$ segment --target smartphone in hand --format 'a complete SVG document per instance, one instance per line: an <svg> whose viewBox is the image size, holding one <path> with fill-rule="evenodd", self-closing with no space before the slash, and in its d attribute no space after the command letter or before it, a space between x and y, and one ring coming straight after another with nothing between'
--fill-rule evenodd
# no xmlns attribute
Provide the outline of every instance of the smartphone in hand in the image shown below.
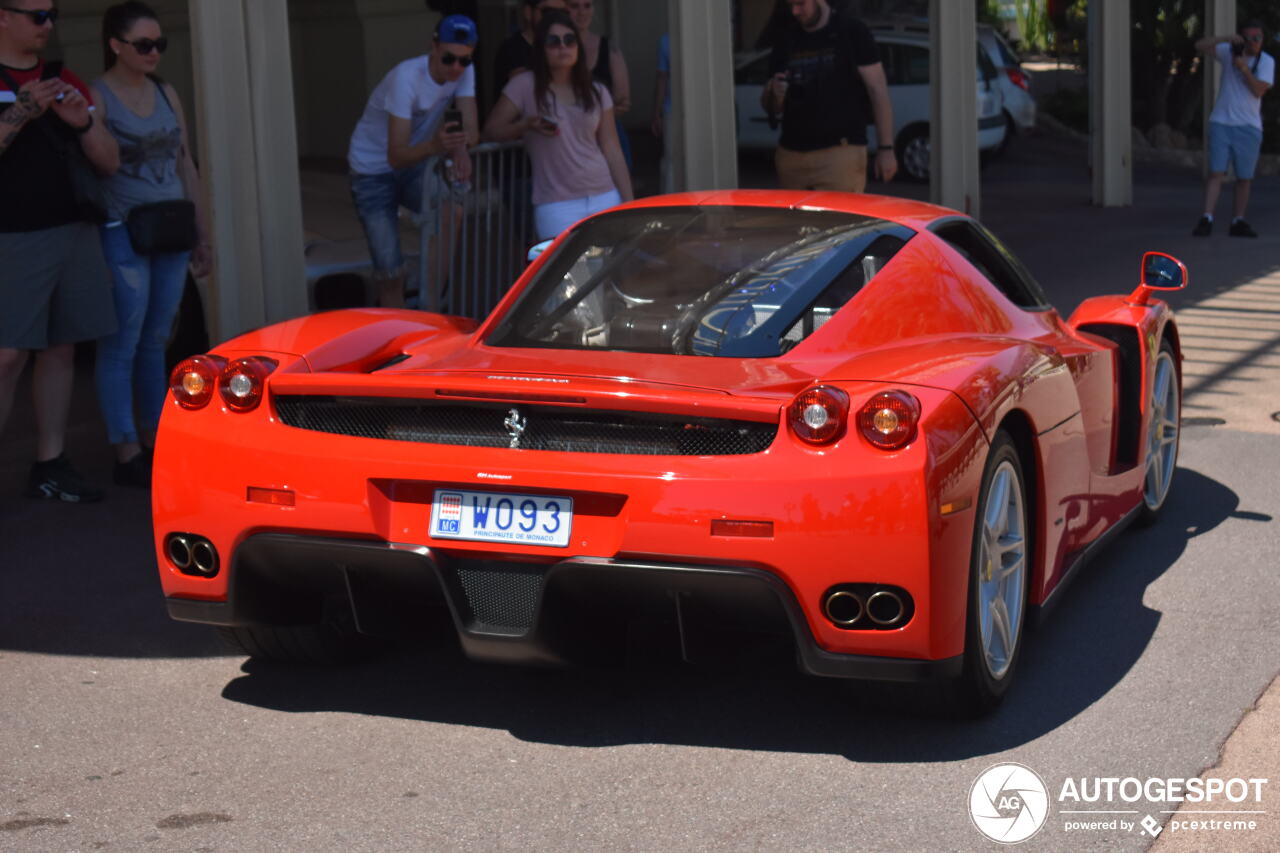
<svg viewBox="0 0 1280 853"><path fill-rule="evenodd" d="M462 132L463 128L462 121L462 113L460 109L450 108L445 111L443 121L443 125L445 132L454 133Z"/></svg>
<svg viewBox="0 0 1280 853"><path fill-rule="evenodd" d="M40 77L42 81L60 78L64 64L62 60L50 60L45 62Z"/></svg>

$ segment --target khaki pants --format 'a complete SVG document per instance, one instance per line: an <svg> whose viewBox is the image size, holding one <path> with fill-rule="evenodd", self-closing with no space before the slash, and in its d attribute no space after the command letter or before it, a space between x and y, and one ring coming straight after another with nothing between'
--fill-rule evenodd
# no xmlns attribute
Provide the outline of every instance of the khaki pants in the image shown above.
<svg viewBox="0 0 1280 853"><path fill-rule="evenodd" d="M859 193L864 192L866 183L867 149L864 145L844 144L828 148L804 152L794 151L780 147L775 152L775 164L782 189L832 190Z"/></svg>

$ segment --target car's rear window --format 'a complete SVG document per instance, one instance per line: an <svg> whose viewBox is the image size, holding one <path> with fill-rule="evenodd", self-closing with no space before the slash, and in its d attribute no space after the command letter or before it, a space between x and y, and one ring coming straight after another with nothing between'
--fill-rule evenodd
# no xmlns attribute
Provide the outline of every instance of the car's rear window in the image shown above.
<svg viewBox="0 0 1280 853"><path fill-rule="evenodd" d="M742 206L635 208L602 215L580 225L547 263L485 341L491 346L615 350L704 356L765 357L778 356L825 324L915 233L906 227L875 218L845 213Z"/></svg>

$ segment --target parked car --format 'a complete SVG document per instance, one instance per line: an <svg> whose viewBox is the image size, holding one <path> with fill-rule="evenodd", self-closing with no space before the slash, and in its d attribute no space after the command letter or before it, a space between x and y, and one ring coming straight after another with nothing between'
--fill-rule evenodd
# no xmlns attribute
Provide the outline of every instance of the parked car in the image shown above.
<svg viewBox="0 0 1280 853"><path fill-rule="evenodd" d="M1186 269L1170 256L1148 253L1136 291L1086 300L1064 321L1020 263L974 219L922 202L848 193L724 191L646 198L585 219L546 247L483 322L410 310L348 309L294 319L241 335L175 367L155 449L152 509L160 580L171 617L215 625L252 657L297 661L342 657L391 624L448 626L473 660L544 665L587 659L617 663L636 638L696 661L723 649L775 653L812 675L877 680L938 680L955 686L959 708L989 711L1014 679L1030 615L1051 605L1080 566L1127 523L1154 520L1169 496L1179 443L1180 350L1171 310L1152 293L1184 286Z"/></svg>
<svg viewBox="0 0 1280 853"><path fill-rule="evenodd" d="M929 127L931 108L929 84L930 66L928 33L898 28L887 29L872 26L879 47L893 107L895 148L902 176L914 181L928 182L931 157ZM781 131L772 127L760 101L761 92L769 77L769 50L740 54L736 62L735 87L739 147L747 149L774 149ZM994 152L1002 146L1006 129L997 71L983 49L977 49L977 89L978 147L981 152ZM868 128L868 140L873 150L876 137L872 126Z"/></svg>
<svg viewBox="0 0 1280 853"><path fill-rule="evenodd" d="M1024 69L1018 57L998 29L990 25L978 24L977 29L979 43L997 69L997 80L1002 96L1007 128L1007 132L1003 145L1007 145L1014 135L1034 128L1036 121L1036 103L1031 91L1031 74Z"/></svg>

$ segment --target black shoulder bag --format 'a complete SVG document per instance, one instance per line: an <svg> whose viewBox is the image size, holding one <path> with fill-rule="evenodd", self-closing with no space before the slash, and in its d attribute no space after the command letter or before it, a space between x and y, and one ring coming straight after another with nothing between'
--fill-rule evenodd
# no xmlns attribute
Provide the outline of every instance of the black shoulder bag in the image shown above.
<svg viewBox="0 0 1280 853"><path fill-rule="evenodd" d="M151 255L186 252L194 249L199 241L194 203L186 198L139 205L129 211L125 222L133 250L140 255ZM172 112L176 115L160 81L153 80L161 97Z"/></svg>
<svg viewBox="0 0 1280 853"><path fill-rule="evenodd" d="M78 219L89 223L100 224L107 221L107 201L105 189L97 172L86 156L78 143L52 125L48 112L33 122L48 139L51 146L63 161L73 193ZM1 67L0 76L15 94L19 91L18 83Z"/></svg>

